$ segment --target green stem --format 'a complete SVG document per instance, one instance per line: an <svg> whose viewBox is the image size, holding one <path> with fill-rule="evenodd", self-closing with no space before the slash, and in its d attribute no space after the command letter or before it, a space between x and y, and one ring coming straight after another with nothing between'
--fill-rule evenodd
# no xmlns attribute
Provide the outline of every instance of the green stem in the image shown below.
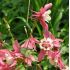
<svg viewBox="0 0 70 70"><path fill-rule="evenodd" d="M38 0L34 0L35 3L37 8L36 9L37 12L40 8Z"/></svg>
<svg viewBox="0 0 70 70"><path fill-rule="evenodd" d="M30 2L30 0L29 0L28 5L27 17L26 24L27 22L28 28L29 26L31 33L32 31L32 30L29 24L28 25L29 14Z"/></svg>
<svg viewBox="0 0 70 70"><path fill-rule="evenodd" d="M28 22L29 12L30 4L30 0L29 0L28 4L28 8L27 17L27 24Z"/></svg>
<svg viewBox="0 0 70 70"><path fill-rule="evenodd" d="M9 23L8 22L4 17L3 19L4 21L9 34L11 37L11 41L13 45L14 40L13 36L11 32Z"/></svg>
<svg viewBox="0 0 70 70"><path fill-rule="evenodd" d="M36 21L35 22L36 26L40 36L41 36L41 30Z"/></svg>

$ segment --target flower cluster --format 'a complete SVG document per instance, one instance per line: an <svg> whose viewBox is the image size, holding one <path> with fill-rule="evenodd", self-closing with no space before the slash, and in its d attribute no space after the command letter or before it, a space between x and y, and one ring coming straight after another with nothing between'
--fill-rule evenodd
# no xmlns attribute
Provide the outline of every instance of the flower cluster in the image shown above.
<svg viewBox="0 0 70 70"><path fill-rule="evenodd" d="M38 61L41 61L44 58L44 56L46 56L47 55L47 57L48 58L51 64L55 65L55 66L58 66L62 70L64 68L64 65L61 58L61 54L60 54L59 48L60 48L60 42L63 42L63 40L59 39L58 38L55 38L55 36L49 31L49 29L48 29L48 24L46 22L49 22L51 20L50 13L52 12L49 10L52 7L52 3L46 4L45 6L41 8L39 12L35 12L35 14L32 16L39 20L38 20L42 26L43 28L44 33L43 34L44 35L44 38L40 40L39 46L40 45L41 50L38 56ZM45 22L45 21L47 21Z"/></svg>
<svg viewBox="0 0 70 70"><path fill-rule="evenodd" d="M33 60L34 62L35 60L35 58L31 55L27 57L23 54L21 52L21 47L18 42L19 41L15 40L13 45L13 49L14 50L10 51L7 49L1 49L0 52L0 70L15 70L17 63L21 61L20 60L25 63L29 65L30 67Z"/></svg>
<svg viewBox="0 0 70 70"><path fill-rule="evenodd" d="M39 12L34 12L34 14L32 16L34 17L39 21L43 28L43 34L44 38L40 40L38 40L31 35L29 39L28 37L27 41L26 39L24 43L20 45L17 40L14 41L13 46L13 50L9 51L11 50L5 49L0 49L0 70L15 70L17 63L21 61L20 60L24 63L30 66L32 65L32 61L36 61L39 62L43 60L45 55L47 58L48 60L49 58L50 63L54 65L59 67L61 69L59 70L63 70L65 67L65 66L62 61L61 56L61 54L59 50L60 46L60 42L64 42L63 41L62 39L55 38L55 36L49 31L48 24L45 22L49 22L51 20L50 13L51 13L50 8L52 7L52 3L48 3L50 4L47 4L43 7L41 8ZM21 52L21 49L34 50L36 53L36 44L38 44L40 48L40 53L38 55L38 59L35 59L33 55L29 55L27 56ZM0 43L0 48L2 48L3 44L1 40Z"/></svg>

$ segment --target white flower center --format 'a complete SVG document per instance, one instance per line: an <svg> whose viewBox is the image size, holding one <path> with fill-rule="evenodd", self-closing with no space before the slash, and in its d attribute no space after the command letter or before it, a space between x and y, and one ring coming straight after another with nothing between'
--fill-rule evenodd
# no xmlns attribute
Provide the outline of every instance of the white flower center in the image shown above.
<svg viewBox="0 0 70 70"><path fill-rule="evenodd" d="M49 22L51 20L50 13L51 15L51 10L49 10L45 12L42 16L45 21Z"/></svg>
<svg viewBox="0 0 70 70"><path fill-rule="evenodd" d="M47 50L51 50L49 49L53 47L53 40L50 38L46 38L48 39L45 38L43 39L42 39L40 44L39 44L41 49ZM44 47L41 45L45 42L51 45L49 46L51 47L44 48L46 47Z"/></svg>

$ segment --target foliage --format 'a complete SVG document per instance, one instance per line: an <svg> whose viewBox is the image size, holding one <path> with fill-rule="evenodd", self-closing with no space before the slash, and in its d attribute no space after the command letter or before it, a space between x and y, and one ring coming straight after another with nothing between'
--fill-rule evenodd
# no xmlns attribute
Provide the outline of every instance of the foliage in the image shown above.
<svg viewBox="0 0 70 70"><path fill-rule="evenodd" d="M39 11L40 8L46 4L51 2L53 5L52 10L50 11L52 11L51 15L52 19L51 20L48 24L49 25L49 29L55 36L55 37L63 39L64 41L61 45L61 50L60 48L62 55L62 56L64 63L68 65L69 60L68 55L69 57L68 47L69 49L68 45L69 41L68 37L69 38L68 32L69 32L68 28L69 24L67 23L69 23L69 19L68 15L69 11L68 11L69 9L68 4L68 0L64 1L65 0L30 0L30 3L29 14L28 14L28 10L29 4L28 6L29 1L27 0L0 0L0 31L2 34L0 38L5 42L6 42L4 46L4 48L6 48L10 50L12 49L11 46L12 45L11 40L11 34L9 34L9 31L5 23L4 17L6 20L6 21L10 26L10 30L12 34L13 37L18 40L21 45L26 39L28 39L29 36L30 38L30 31L33 30L32 32L33 36L38 37L36 38L40 39L44 36L42 36L43 32L41 25L36 20L31 17L32 13L33 14L32 10L35 11ZM35 63L34 62L32 67L27 67L27 70L35 70L39 70L40 68L39 64L42 66L43 70L52 70L50 69L54 70L55 68L54 66L50 65L50 64L46 58L40 63ZM23 70L23 67L24 69L25 70L26 70L22 65L21 62L19 68L20 66L21 70ZM32 53L35 57L38 55L38 53L37 55L34 51L34 53ZM30 52L28 51L30 54L31 52L30 50ZM28 16L26 15L30 15ZM39 53L39 50L38 51ZM18 65L17 66L18 68Z"/></svg>

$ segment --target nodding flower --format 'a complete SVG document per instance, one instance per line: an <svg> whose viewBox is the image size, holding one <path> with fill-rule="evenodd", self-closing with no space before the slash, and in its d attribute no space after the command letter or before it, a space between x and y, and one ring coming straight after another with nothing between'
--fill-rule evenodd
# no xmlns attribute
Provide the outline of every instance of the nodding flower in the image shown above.
<svg viewBox="0 0 70 70"><path fill-rule="evenodd" d="M43 8L42 6L39 12L34 12L34 14L32 16L39 20L39 21L42 26L44 30L48 30L48 25L45 21L49 22L51 19L51 17L49 16L51 12L49 9L52 7L52 3L48 3L50 4L46 4Z"/></svg>
<svg viewBox="0 0 70 70"><path fill-rule="evenodd" d="M39 43L39 41L31 35L31 37L24 42L21 46L21 48L25 48L37 50L36 49L35 43Z"/></svg>
<svg viewBox="0 0 70 70"><path fill-rule="evenodd" d="M17 62L15 60L10 51L6 49L2 49L1 51L0 49L0 70L13 70L13 69L16 65Z"/></svg>
<svg viewBox="0 0 70 70"><path fill-rule="evenodd" d="M15 40L13 44L13 51L11 51L12 54L16 60L19 59L24 59L25 58L24 54L21 53L21 47L17 40Z"/></svg>
<svg viewBox="0 0 70 70"><path fill-rule="evenodd" d="M50 32L49 31L49 36L47 38L44 34L44 38L40 40L39 47L40 45L41 50L38 56L38 61L42 61L45 55L46 57L46 54L48 58L50 62L50 63L56 66L55 63L56 63L58 67L62 70L64 67L64 65L62 61L60 51L59 50L60 46L60 42L64 42L63 41L62 39L55 38L55 36Z"/></svg>

